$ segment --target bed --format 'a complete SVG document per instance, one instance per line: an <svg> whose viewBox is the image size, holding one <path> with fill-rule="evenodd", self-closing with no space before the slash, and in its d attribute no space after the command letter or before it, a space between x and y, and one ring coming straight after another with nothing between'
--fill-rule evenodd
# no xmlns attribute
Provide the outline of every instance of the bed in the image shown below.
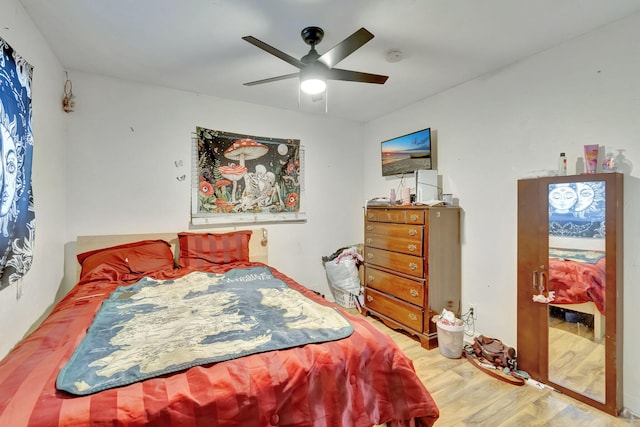
<svg viewBox="0 0 640 427"><path fill-rule="evenodd" d="M0 363L0 425L7 426L254 426L369 426L379 424L429 426L439 417L436 404L415 373L412 363L389 337L364 320L334 305L267 264L266 230L183 233L78 238L77 250L81 268L78 283L57 305L37 329L17 345ZM78 387L78 392L56 389L63 377L73 370L68 368L72 361L85 361L76 355L100 351L113 344L91 345L105 339L105 333L116 334L129 328L127 321L106 329L97 328L98 320L107 320L108 306L135 301L135 316L153 304L141 303L151 290L157 295L164 295L162 289L173 289L167 294L176 293L179 280L191 277L211 277L219 283L233 284L251 275L265 277L268 284L278 283L278 291L300 295L305 305L334 312L352 328L347 337L243 355L237 358L187 366L176 363L158 376L145 377L94 389ZM187 329L197 310L193 309L182 317L167 314ZM165 323L154 323L148 335L167 335ZM206 301L208 309L216 309L217 296ZM143 359L129 372L140 373ZM243 297L241 303L257 312L263 308L248 305ZM164 338L170 341L183 333L172 333ZM103 363L102 369L120 365L115 363ZM199 288L187 294L201 296ZM65 384L78 385L85 381L72 381ZM115 346L126 349L131 343ZM148 345L138 337L137 343ZM170 303L163 310L174 308Z"/></svg>
<svg viewBox="0 0 640 427"><path fill-rule="evenodd" d="M554 302L550 305L592 315L594 319L594 337L599 338L604 337L605 283L605 270L606 264L604 251L572 249L550 248L549 269L549 290L554 292Z"/></svg>

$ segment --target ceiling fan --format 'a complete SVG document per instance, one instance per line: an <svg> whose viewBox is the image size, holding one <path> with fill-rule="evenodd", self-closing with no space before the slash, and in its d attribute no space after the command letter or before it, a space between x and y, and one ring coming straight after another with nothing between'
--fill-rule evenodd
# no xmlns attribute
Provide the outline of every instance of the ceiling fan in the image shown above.
<svg viewBox="0 0 640 427"><path fill-rule="evenodd" d="M364 28L361 28L322 55L318 55L315 46L323 40L324 32L320 27L311 26L303 29L301 35L306 44L311 46L310 51L299 60L251 36L241 37L246 41L300 69L300 71L295 73L244 83L244 85L249 86L278 81L291 78L300 77L301 89L307 93L316 94L323 92L326 87L326 79L368 83L384 84L388 78L387 76L334 68L337 64L374 37L374 35Z"/></svg>

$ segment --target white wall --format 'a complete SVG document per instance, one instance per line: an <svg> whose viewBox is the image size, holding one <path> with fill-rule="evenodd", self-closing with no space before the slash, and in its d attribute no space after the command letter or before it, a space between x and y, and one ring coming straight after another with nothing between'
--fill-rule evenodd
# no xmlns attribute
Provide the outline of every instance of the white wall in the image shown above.
<svg viewBox="0 0 640 427"><path fill-rule="evenodd" d="M62 67L20 3L15 0L0 0L0 36L34 67L32 90L33 125L34 139L32 182L36 214L36 233L33 266L21 283L23 294L18 300L16 286L11 286L0 291L0 324L2 328L0 335L0 357L4 356L25 333L53 301L62 279L63 265L63 248L65 231L65 173L66 165L64 115L61 107L64 79L64 73Z"/></svg>
<svg viewBox="0 0 640 427"><path fill-rule="evenodd" d="M593 143L627 150L626 155L636 166L632 176L640 177L640 78L640 15L636 15L494 73L467 83L372 122L365 127L365 196L389 195L389 189L398 186L398 179L386 179L381 176L379 141L429 126L437 131L439 171L442 175L444 191L459 199L463 209L462 298L465 311L471 303L478 307L477 332L499 337L511 345L516 345L516 235L517 179L528 171L556 168L559 152L566 152L569 160L569 173L575 173L575 159L581 156L584 144ZM636 413L640 412L640 367L635 362L640 359L640 337L635 326L640 324L640 313L635 306L639 300L626 298L624 309L624 404ZM638 236L626 234L625 259L625 296L636 296L640 271ZM625 224L628 230L638 230L639 212L626 209Z"/></svg>
<svg viewBox="0 0 640 427"><path fill-rule="evenodd" d="M190 215L191 135L198 126L213 129L260 136L299 139L305 148L306 223L268 225L270 245L270 264L303 284L330 296L321 257L345 245L358 242L361 234L363 190L361 179L363 167L362 144L362 125L320 116L270 108L80 73L71 73L76 101L75 112L69 115L69 143L67 157L70 167L66 184L68 190L67 209L68 213L67 252L73 254L73 241L80 235L182 231L188 229ZM70 284L75 278L72 268L66 276ZM186 173L187 179L181 182L175 178ZM184 167L176 167L174 161L183 161Z"/></svg>

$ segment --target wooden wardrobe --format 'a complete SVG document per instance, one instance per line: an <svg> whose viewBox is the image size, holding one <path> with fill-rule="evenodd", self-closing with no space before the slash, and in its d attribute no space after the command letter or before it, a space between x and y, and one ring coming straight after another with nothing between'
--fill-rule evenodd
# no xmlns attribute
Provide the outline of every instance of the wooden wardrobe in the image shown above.
<svg viewBox="0 0 640 427"><path fill-rule="evenodd" d="M623 175L619 173L597 174L523 179L518 181L518 219L517 348L519 368L529 373L532 378L549 385L572 397L616 416L622 409L622 375L623 211ZM549 296L549 290L555 293L555 299L548 303L534 301L534 294L540 300Z"/></svg>

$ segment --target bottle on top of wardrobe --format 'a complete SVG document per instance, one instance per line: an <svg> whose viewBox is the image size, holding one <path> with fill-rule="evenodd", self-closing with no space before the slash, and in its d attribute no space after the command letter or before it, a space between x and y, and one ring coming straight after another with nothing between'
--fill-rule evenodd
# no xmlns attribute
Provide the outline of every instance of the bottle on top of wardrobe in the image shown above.
<svg viewBox="0 0 640 427"><path fill-rule="evenodd" d="M559 157L558 164L558 175L561 176L566 176L567 174L567 160L564 152L561 152Z"/></svg>

